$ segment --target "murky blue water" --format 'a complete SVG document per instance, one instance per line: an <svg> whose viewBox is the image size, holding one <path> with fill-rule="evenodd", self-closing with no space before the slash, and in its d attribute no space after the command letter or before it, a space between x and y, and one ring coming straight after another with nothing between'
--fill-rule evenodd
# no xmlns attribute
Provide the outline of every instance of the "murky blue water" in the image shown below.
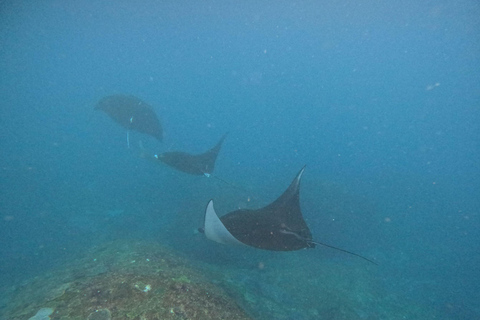
<svg viewBox="0 0 480 320"><path fill-rule="evenodd" d="M102 3L65 1L3 1L0 10L0 181L0 283L7 284L39 274L95 244L119 238L139 238L166 243L195 258L235 268L249 252L231 248L219 248L194 232L202 223L205 204L213 197L220 215L239 207L258 207L274 200L287 186L301 167L307 165L301 192L302 211L315 239L374 258L380 265L373 274L380 285L399 300L420 302L450 319L480 318L478 282L480 183L479 169L480 77L480 5L475 1L375 2L337 1L329 4L312 1L231 2L220 1L169 3L155 1ZM130 93L153 105L164 126L164 143L136 132L130 134L131 148L127 148L125 130L93 107L104 95ZM214 174L242 188L234 188L213 178L190 176L140 158L141 146L150 153L178 150L200 153L213 146L225 132L229 132L218 159ZM308 254L338 263L339 268L357 258L320 248ZM296 294L274 286L266 287L256 280L255 285L282 304ZM255 251L255 257L272 253Z"/></svg>

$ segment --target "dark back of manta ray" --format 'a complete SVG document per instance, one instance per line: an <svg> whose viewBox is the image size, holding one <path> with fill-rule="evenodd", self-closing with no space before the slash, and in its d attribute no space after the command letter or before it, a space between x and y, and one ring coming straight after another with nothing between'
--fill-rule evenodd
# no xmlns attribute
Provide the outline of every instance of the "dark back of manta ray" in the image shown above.
<svg viewBox="0 0 480 320"><path fill-rule="evenodd" d="M206 173L211 174L215 166L215 161L216 157L213 158L203 154L199 155L194 155L183 152L168 152L160 155L159 159L170 166L178 170L189 174L198 175L203 175Z"/></svg>
<svg viewBox="0 0 480 320"><path fill-rule="evenodd" d="M220 218L222 222L229 232L238 240L245 244L261 249L276 251L291 251L316 247L311 241L312 237L311 233L302 215L299 200L299 182L296 178L285 192L273 202L265 207L257 210L236 210Z"/></svg>
<svg viewBox="0 0 480 320"><path fill-rule="evenodd" d="M163 162L176 169L183 172L194 175L204 175L205 173L209 174L213 173L215 167L215 163L219 152L224 141L228 133L222 136L215 146L204 153L195 155L183 152L178 151L172 152L167 152L160 155L158 159Z"/></svg>
<svg viewBox="0 0 480 320"><path fill-rule="evenodd" d="M150 135L162 142L163 136L163 130L159 120L152 107L143 101L131 95L113 95L102 98L97 104L95 108L103 111L115 121L128 130L133 130Z"/></svg>

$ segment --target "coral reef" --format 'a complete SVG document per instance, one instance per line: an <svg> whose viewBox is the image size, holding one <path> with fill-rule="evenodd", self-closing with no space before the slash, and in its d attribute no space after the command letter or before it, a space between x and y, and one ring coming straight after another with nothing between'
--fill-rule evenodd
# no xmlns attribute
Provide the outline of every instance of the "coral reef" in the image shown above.
<svg viewBox="0 0 480 320"><path fill-rule="evenodd" d="M87 320L111 320L111 313L109 309L99 309L101 310L96 310L96 311L91 313L88 317Z"/></svg>
<svg viewBox="0 0 480 320"><path fill-rule="evenodd" d="M184 258L178 256L162 246L139 242L114 242L95 248L86 254L84 258L70 263L63 268L27 282L17 288L5 311L6 318L12 320L29 319L40 307L48 307L55 311L50 316L51 320L76 319L88 319L93 320L116 319L223 319L239 320L250 318L223 289L209 282L207 277Z"/></svg>
<svg viewBox="0 0 480 320"><path fill-rule="evenodd" d="M378 275L378 267L341 256L326 259L313 251L300 251L284 255L252 250L236 251L236 259L227 264L225 256L219 255L223 247L209 253L216 257L215 263L205 263L183 257L158 244L147 242L125 240L108 243L91 249L82 257L66 263L64 267L22 283L13 288L0 292L0 296L8 293L9 299L0 308L0 319L23 320L31 318L42 308L51 308L50 320L114 320L207 319L227 319L232 320L255 319L299 320L330 319L346 320L351 319L391 320L398 319L445 319L429 306L420 305L401 296L392 295L383 290ZM245 257L238 253L246 252Z"/></svg>
<svg viewBox="0 0 480 320"><path fill-rule="evenodd" d="M29 318L29 320L48 320L51 318L49 317L53 312L54 310L50 308L43 308L39 310L33 317Z"/></svg>

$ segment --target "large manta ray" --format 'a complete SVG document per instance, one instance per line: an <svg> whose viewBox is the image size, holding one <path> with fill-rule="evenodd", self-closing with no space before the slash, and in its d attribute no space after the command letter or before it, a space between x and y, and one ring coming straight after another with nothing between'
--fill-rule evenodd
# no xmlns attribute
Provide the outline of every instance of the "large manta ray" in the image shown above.
<svg viewBox="0 0 480 320"><path fill-rule="evenodd" d="M118 94L116 95L106 96L98 102L95 108L97 110L102 110L116 122L128 130L133 130L150 135L161 141L163 137L163 130L159 120L152 107L143 101L134 96Z"/></svg>
<svg viewBox="0 0 480 320"><path fill-rule="evenodd" d="M300 180L306 167L303 167L284 193L272 203L262 208L254 210L242 209L231 212L219 218L216 213L213 206L213 200L210 200L207 206L205 214L204 227L199 229L209 239L223 244L244 245L266 250L277 251L292 251L307 248L313 248L317 245L321 245L357 256L370 262L376 264L371 260L357 254L332 246L322 243L313 241L311 233L302 215L299 200Z"/></svg>
<svg viewBox="0 0 480 320"><path fill-rule="evenodd" d="M194 175L203 175L210 176L213 172L215 166L215 162L224 140L228 133L225 133L214 147L204 153L195 155L179 151L167 152L154 156L155 158L176 169L183 172Z"/></svg>

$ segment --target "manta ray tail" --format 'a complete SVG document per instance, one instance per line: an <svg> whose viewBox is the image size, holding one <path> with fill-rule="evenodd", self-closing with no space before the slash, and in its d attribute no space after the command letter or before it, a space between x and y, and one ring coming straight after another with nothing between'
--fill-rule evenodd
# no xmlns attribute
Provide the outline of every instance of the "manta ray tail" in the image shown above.
<svg viewBox="0 0 480 320"><path fill-rule="evenodd" d="M204 173L205 176L208 177L212 177L232 187L243 191L249 193L249 191L245 188L223 179L215 175L211 174Z"/></svg>
<svg viewBox="0 0 480 320"><path fill-rule="evenodd" d="M377 263L365 257L360 255L343 249L329 245L324 243L312 241L308 241L314 244L323 246L336 250L352 255L356 256L369 262L373 264L378 265Z"/></svg>

